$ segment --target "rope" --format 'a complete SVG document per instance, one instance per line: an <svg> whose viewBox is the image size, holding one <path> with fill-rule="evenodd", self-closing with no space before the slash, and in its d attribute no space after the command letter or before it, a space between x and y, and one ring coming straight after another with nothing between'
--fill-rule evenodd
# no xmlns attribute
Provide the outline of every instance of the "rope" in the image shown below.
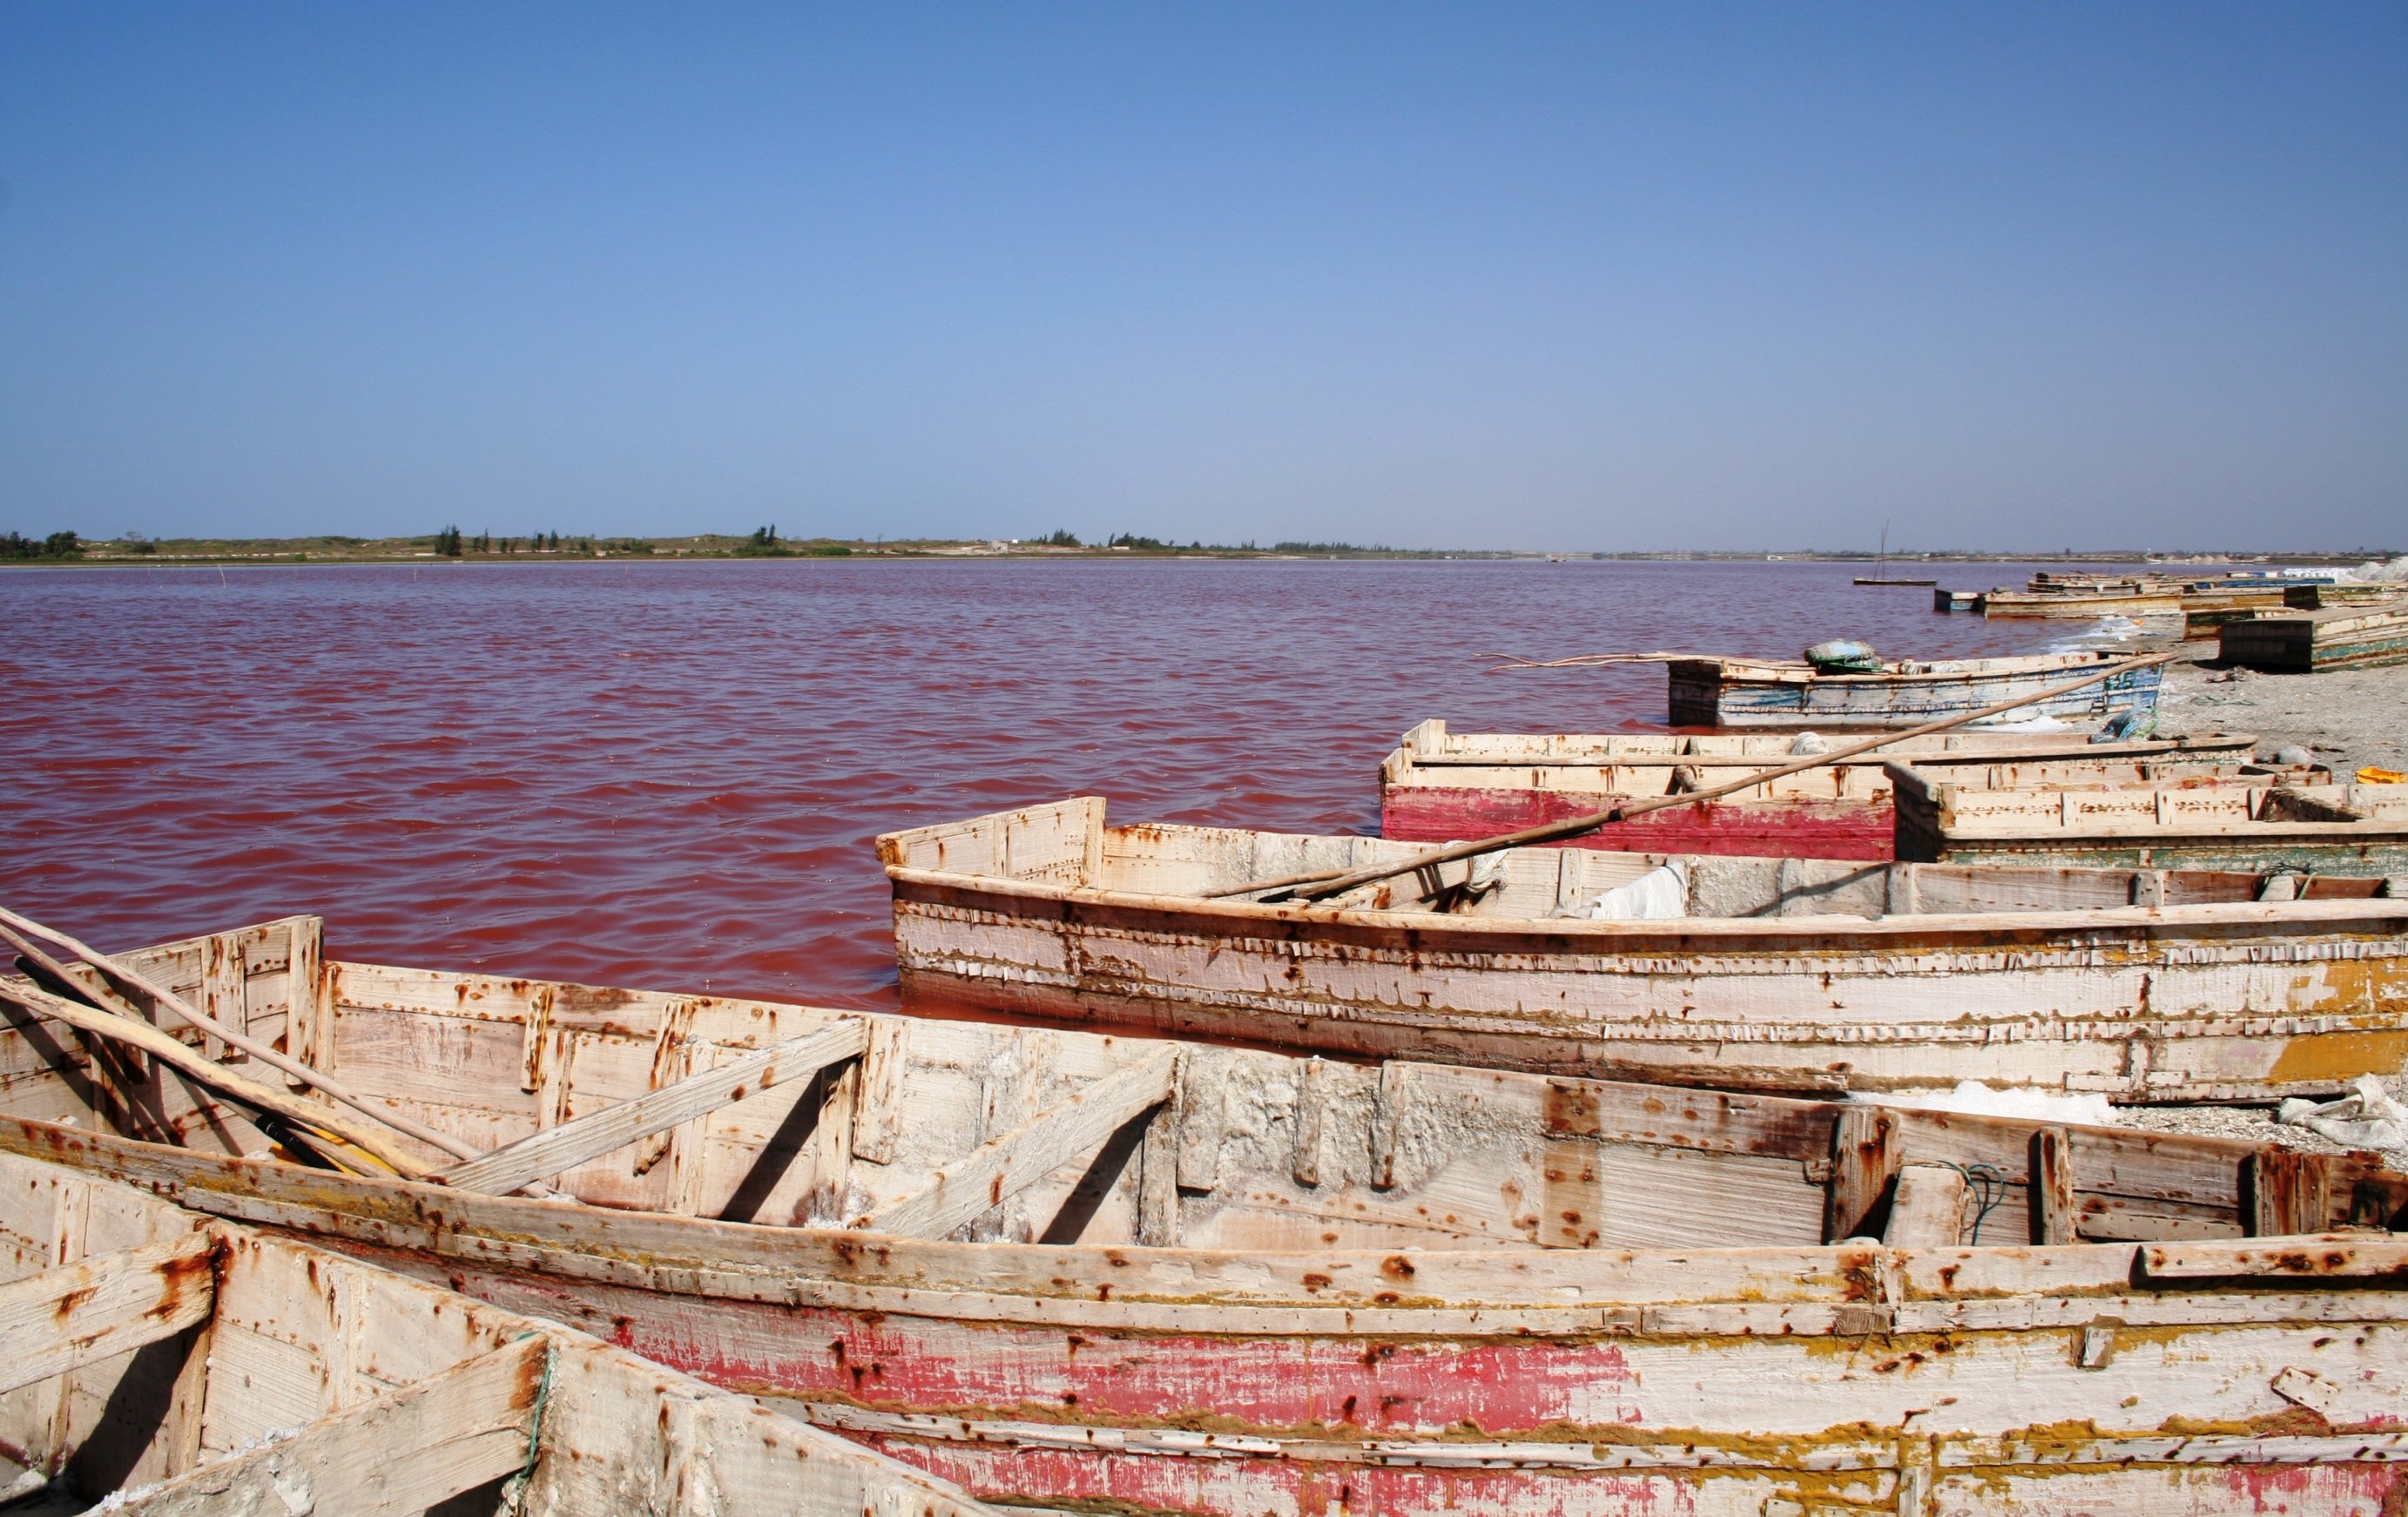
<svg viewBox="0 0 2408 1517"><path fill-rule="evenodd" d="M1976 1209L1971 1221L1969 1246L1979 1246L1982 1227L1987 1217L2002 1201L2007 1182L2004 1174L1991 1165L1977 1163L1968 1166L1943 1160L1916 1160L1955 1170L1966 1179L1970 1196L1976 1202Z"/></svg>
<svg viewBox="0 0 2408 1517"><path fill-rule="evenodd" d="M504 1481L499 1511L513 1517L522 1512L524 1496L531 1484L540 1452L541 1433L557 1360L557 1348L549 1338L536 1330L530 1330L512 1341L541 1338L545 1343L543 1367L531 1414L525 1454L521 1468Z"/></svg>

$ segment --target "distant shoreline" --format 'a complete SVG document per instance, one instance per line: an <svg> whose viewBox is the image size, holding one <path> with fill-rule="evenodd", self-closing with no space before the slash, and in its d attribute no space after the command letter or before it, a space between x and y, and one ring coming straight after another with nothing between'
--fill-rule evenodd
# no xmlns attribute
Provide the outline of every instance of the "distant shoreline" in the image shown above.
<svg viewBox="0 0 2408 1517"><path fill-rule="evenodd" d="M781 540L767 551L741 537L580 538L561 547L437 552L428 538L163 539L140 543L118 540L86 542L71 556L0 560L0 568L169 566L420 565L625 563L741 559L1119 561L1698 563L1819 563L1895 568L1981 564L2143 565L2176 569L2353 563L2396 556L2402 549L2358 548L2322 551L2169 551L2127 550L2089 551L1954 551L1887 555L1843 550L1588 551L1573 552L1460 550L1402 550L1334 544L1305 549L1213 545L1064 546L1000 540Z"/></svg>

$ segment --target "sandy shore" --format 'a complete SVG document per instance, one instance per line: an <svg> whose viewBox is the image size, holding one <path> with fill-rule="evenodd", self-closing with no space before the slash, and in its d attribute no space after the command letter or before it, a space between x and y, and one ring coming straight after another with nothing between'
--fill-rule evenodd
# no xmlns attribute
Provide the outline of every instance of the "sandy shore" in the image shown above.
<svg viewBox="0 0 2408 1517"><path fill-rule="evenodd" d="M2311 674L2274 674L2214 667L2215 642L2184 643L2182 659L2167 667L2160 705L2159 729L2171 733L2245 730L2258 734L2260 754L2292 744L2306 749L2341 777L2367 765L2408 772L2408 665Z"/></svg>

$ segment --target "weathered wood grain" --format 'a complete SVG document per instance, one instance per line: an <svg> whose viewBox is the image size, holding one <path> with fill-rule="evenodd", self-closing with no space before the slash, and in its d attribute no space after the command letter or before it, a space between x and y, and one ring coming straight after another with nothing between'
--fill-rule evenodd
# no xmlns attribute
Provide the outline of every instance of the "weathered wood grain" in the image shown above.
<svg viewBox="0 0 2408 1517"><path fill-rule="evenodd" d="M1089 1153L1130 1119L1168 1100L1175 1086L1178 1053L1166 1049L1144 1061L1072 1095L1065 1103L996 1137L955 1166L932 1172L910 1190L853 1220L854 1228L906 1236L941 1238L1070 1161Z"/></svg>
<svg viewBox="0 0 2408 1517"><path fill-rule="evenodd" d="M0 1285L0 1339L8 1349L0 1364L0 1393L50 1379L175 1335L208 1317L212 1309L211 1239L196 1233L191 1238L115 1252Z"/></svg>
<svg viewBox="0 0 2408 1517"><path fill-rule="evenodd" d="M782 1083L808 1080L838 1061L858 1056L865 1046L865 1032L859 1022L847 1022L695 1073L666 1087L542 1131L493 1152L449 1167L434 1178L453 1188L502 1194L573 1167Z"/></svg>

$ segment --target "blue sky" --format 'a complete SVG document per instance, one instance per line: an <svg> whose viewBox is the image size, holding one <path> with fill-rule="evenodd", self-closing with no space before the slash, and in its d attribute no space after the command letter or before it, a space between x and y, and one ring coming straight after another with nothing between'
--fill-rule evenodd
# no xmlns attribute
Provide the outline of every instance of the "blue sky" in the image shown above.
<svg viewBox="0 0 2408 1517"><path fill-rule="evenodd" d="M0 27L0 529L184 534L749 530L860 536L1101 534L1548 549L1870 545L1887 518L1896 547L2354 546L2408 539L2408 6L951 7L41 5L16 0Z"/></svg>

